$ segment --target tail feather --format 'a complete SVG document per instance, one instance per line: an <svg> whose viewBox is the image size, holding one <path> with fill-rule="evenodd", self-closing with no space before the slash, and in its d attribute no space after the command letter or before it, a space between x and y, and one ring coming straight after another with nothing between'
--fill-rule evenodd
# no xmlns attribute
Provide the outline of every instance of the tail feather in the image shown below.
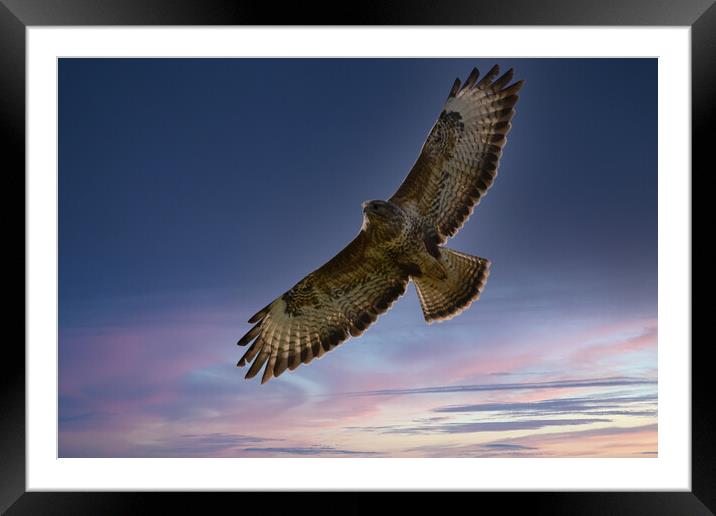
<svg viewBox="0 0 716 516"><path fill-rule="evenodd" d="M449 319L457 315L467 308L474 301L478 299L489 275L490 261L484 258L469 255L445 248L440 248L440 262L447 273L447 278L440 280L427 275L413 277L425 319L428 323Z"/></svg>

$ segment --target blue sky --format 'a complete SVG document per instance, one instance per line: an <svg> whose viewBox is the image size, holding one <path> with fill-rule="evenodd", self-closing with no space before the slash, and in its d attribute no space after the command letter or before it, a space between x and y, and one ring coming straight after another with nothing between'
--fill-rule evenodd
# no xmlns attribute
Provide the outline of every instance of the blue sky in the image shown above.
<svg viewBox="0 0 716 516"><path fill-rule="evenodd" d="M533 455L614 453L648 457L655 449L657 269L657 60L647 59L61 59L59 70L59 169L60 451L63 456L291 455L366 456L526 453ZM484 72L496 62L525 81L495 184L449 247L492 260L491 275L481 299L455 320L425 326L413 288L360 339L352 339L321 359L261 386L243 379L244 370L234 368L242 350L234 346L251 315L339 251L360 230L362 201L389 198L407 174L455 79L464 79L474 65ZM572 435L574 445L560 450L547 437L558 432ZM613 445L594 448L595 439L613 439ZM640 440L629 449L622 444L636 435ZM399 401L407 395L416 401L407 408ZM397 439L400 429L422 429ZM499 384L524 386L516 389L493 388Z"/></svg>

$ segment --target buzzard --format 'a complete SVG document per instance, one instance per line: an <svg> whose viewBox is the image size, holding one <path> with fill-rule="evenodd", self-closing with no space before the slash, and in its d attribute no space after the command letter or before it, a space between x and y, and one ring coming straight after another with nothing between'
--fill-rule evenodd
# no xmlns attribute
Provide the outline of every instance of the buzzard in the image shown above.
<svg viewBox="0 0 716 516"><path fill-rule="evenodd" d="M414 282L425 319L428 323L452 318L467 308L480 294L488 277L490 260L442 247L446 240L457 233L494 180L523 81L513 82L513 69L498 78L499 69L496 64L480 81L477 68L473 69L463 85L456 79L437 121L432 128L415 163L402 184L388 201L376 200L363 203L363 224L357 236L338 254L258 312L249 321L253 326L237 343L242 346L252 343L237 364L241 367L251 363L245 378L252 378L264 367L261 383L320 357L350 337L360 335L405 292L410 279Z"/></svg>

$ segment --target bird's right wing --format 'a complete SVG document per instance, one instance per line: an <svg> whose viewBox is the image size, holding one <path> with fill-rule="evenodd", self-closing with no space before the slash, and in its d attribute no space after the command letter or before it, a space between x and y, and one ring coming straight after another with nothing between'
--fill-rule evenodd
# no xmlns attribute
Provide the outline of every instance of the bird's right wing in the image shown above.
<svg viewBox="0 0 716 516"><path fill-rule="evenodd" d="M511 84L513 73L511 69L498 79L499 68L495 66L478 82L479 71L475 68L461 87L459 79L455 81L443 110L428 136L414 166L390 201L403 207L410 206L420 214L434 230L440 245L457 232L471 214L474 207L490 187L496 175L502 151L518 99L517 93L522 86L523 80Z"/></svg>
<svg viewBox="0 0 716 516"><path fill-rule="evenodd" d="M289 369L293 369L323 355L351 336L359 335L383 313L389 309L393 302L405 292L409 277L393 260L387 259L370 242L363 230L352 242L330 261L304 278L291 289L253 316L248 322L256 324L237 344L244 346L254 341L237 364L241 367L254 360L245 377L253 378L265 363L262 384Z"/></svg>

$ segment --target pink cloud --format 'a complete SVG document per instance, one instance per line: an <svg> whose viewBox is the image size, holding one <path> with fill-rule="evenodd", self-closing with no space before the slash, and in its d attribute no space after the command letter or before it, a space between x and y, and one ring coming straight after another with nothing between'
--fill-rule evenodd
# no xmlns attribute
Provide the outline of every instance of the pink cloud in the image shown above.
<svg viewBox="0 0 716 516"><path fill-rule="evenodd" d="M350 451L367 450L372 445L386 455L402 453L394 444L382 444L382 437L349 429L358 426L406 423L429 415L435 407L449 403L473 403L477 400L510 402L531 401L588 392L590 388L556 388L514 391L403 396L346 396L342 393L448 385L526 381L534 382L594 376L594 370L577 365L600 359L599 375L616 376L619 370L610 362L601 360L648 348L655 342L656 322L651 327L641 320L595 325L559 338L521 338L516 343L503 336L499 341L471 346L464 338L453 347L443 343L418 343L419 353L412 353L404 346L392 353L398 358L404 353L406 360L378 362L373 368L364 360L358 368L340 348L318 361L263 386L244 380L242 371L234 368L236 327L222 315L194 313L190 315L177 312L130 327L113 326L99 331L88 328L63 332L60 345L64 347L60 384L61 395L71 400L73 409L60 414L67 417L61 427L61 451L102 456L134 456L142 449L171 455L172 443L181 451L186 441L185 434L242 435L283 442L278 448L324 446L327 436L334 436L329 445L340 448L342 440ZM218 447L214 442L206 452L231 457L244 452L238 447ZM569 448L546 443L545 453L578 453L577 446ZM599 438L593 436L584 441L589 450L601 455ZM257 450L272 448L276 444L252 446ZM375 344L362 352L381 352ZM523 376L522 371L542 371ZM613 451L616 445L604 445Z"/></svg>
<svg viewBox="0 0 716 516"><path fill-rule="evenodd" d="M576 351L571 358L574 362L581 362L594 363L604 358L620 357L625 354L640 351L646 349L656 349L658 332L656 324L643 329L642 333L637 335L612 342L604 344L599 344L583 349Z"/></svg>
<svg viewBox="0 0 716 516"><path fill-rule="evenodd" d="M538 434L521 438L505 440L504 442L537 448L540 452L540 456L567 457L615 457L656 456L642 452L656 452L658 448L658 429L655 423L641 426L629 427L608 426L602 428L579 431L561 432Z"/></svg>

